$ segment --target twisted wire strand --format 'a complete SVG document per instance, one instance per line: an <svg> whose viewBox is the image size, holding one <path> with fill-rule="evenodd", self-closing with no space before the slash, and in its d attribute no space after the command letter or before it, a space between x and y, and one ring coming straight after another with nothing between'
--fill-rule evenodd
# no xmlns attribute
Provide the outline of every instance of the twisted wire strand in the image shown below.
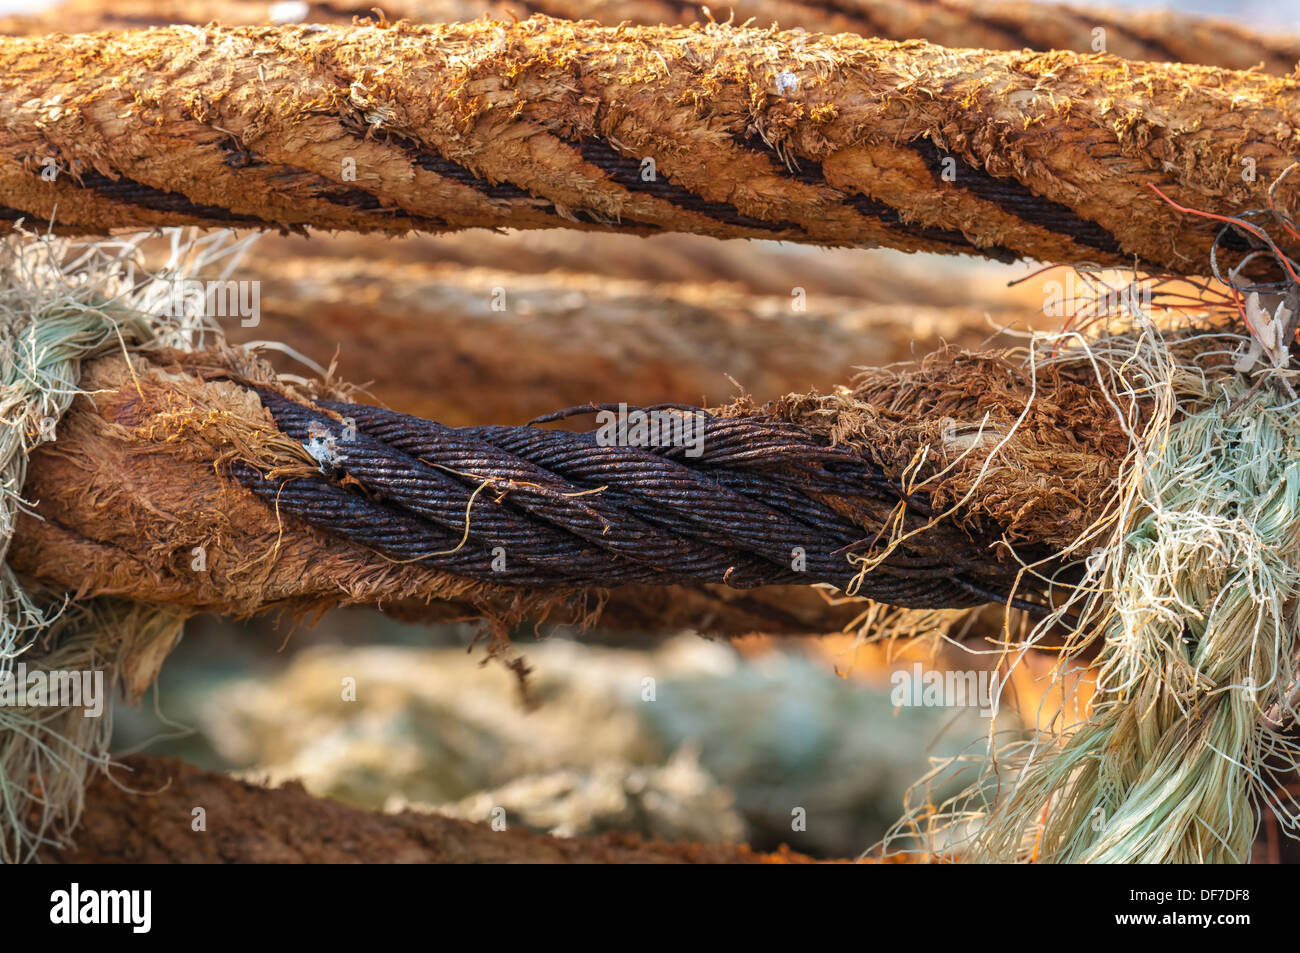
<svg viewBox="0 0 1300 953"><path fill-rule="evenodd" d="M604 587L632 583L722 583L739 589L763 585L828 583L845 590L857 575L848 553L869 552L878 542L887 517L902 504L909 526L921 525L930 515L924 501L909 499L875 464L846 447L832 447L795 425L758 418L720 418L698 410L703 429L697 457L681 446L605 446L598 433L503 426L453 427L372 406L328 400L310 408L263 387L254 389L282 432L307 446L328 446L319 475L270 479L246 463L232 466L233 475L257 495L318 529L365 544L383 555L494 583L536 587ZM930 528L865 577L857 594L908 607L962 607L1008 599L1016 574L991 556L996 533L979 535L945 521ZM876 526L846 516L844 501L853 501L853 513L880 512Z"/></svg>

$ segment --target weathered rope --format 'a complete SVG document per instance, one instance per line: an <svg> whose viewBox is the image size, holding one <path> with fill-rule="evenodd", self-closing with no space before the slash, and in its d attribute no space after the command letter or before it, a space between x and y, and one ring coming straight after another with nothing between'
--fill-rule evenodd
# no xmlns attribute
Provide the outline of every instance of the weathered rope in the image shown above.
<svg viewBox="0 0 1300 953"><path fill-rule="evenodd" d="M557 0L389 0L381 6L388 19L432 23L466 21L488 15L502 20L523 19L538 13L574 20L592 19L608 26L706 23L712 19L825 33L849 32L895 40L920 39L945 46L996 49L1070 50L1087 53L1103 50L1131 60L1194 63L1246 70L1262 64L1266 72L1286 76L1300 59L1300 38L1249 30L1236 23L1193 16L1173 10L1154 12L1111 10L1013 0L727 0L706 3L695 0ZM291 12L259 0L117 0L109 6L95 0L72 0L35 15L0 18L0 33L86 32L182 24L266 25L274 14L283 22L350 24L353 18L377 17L361 3L307 2Z"/></svg>
<svg viewBox="0 0 1300 953"><path fill-rule="evenodd" d="M655 605L643 617L707 620L709 608L697 598L680 614L656 591L711 591L714 604L764 598L735 587L828 581L846 591L912 606L965 605L1007 597L1021 568L1000 540L1026 554L1067 544L1103 497L1124 446L1086 365L1034 374L1015 354L939 355L916 373L883 374L835 396L795 395L765 410L741 403L706 416L699 458L671 442L658 450L538 427L450 428L353 404L338 410L338 390L307 397L237 350L98 360L82 376L95 400L79 400L61 424L56 448L34 454L25 492L40 503L16 534L10 561L16 571L53 589L239 615L280 608L309 613L349 602L436 609L420 615L584 621L625 588ZM828 615L794 599L723 616L723 630L753 631L770 608L781 631L826 631ZM1018 589L1030 599L1043 582L1035 577Z"/></svg>
<svg viewBox="0 0 1300 953"><path fill-rule="evenodd" d="M184 244L174 235L171 256L159 266L163 276L134 268L142 235L119 242L80 245L10 236L0 243L0 559L0 688L10 699L0 706L0 862L31 858L38 845L53 843L79 814L85 772L93 762L103 764L112 726L111 705L89 719L82 710L13 701L18 672L42 673L98 670L110 686L135 700L153 680L164 653L178 637L185 614L167 606L135 605L113 599L69 600L68 593L29 589L30 576L14 570L11 547L20 524L28 520L35 501L27 496L30 453L56 442L61 419L79 395L83 367L106 355L151 346L192 347L204 340L204 323L190 314L156 315L150 306L176 269L209 267L246 245L223 233Z"/></svg>
<svg viewBox="0 0 1300 953"><path fill-rule="evenodd" d="M663 231L945 252L1150 266L1179 273L1202 272L1217 224L1178 212L1148 187L1152 184L1186 207L1223 215L1269 205L1266 190L1300 151L1300 80L1190 66L1133 63L1101 55L1000 53L712 26L703 29L609 28L537 18L520 24L480 23L442 27L176 28L133 33L0 40L0 218L48 221L71 233L188 224L398 232L476 227L576 227L650 233Z"/></svg>
<svg viewBox="0 0 1300 953"><path fill-rule="evenodd" d="M994 537L976 538L946 523L927 530L922 546L895 552L857 588L847 553L868 551L885 526L863 527L840 514L846 498L889 514L902 503L910 510L909 526L921 526L931 515L923 500L906 500L899 487L859 453L827 446L794 424L698 414L700 455L692 458L683 447L602 446L596 435L522 427L453 428L375 407L326 401L321 405L339 420L259 388L259 395L283 432L300 442L323 441L332 448L331 477L267 481L247 464L236 469L242 482L265 499L320 529L360 542L396 559L424 562L445 572L500 583L534 586L607 586L631 583L722 583L738 587L825 582L892 604L926 608L964 607L1005 598L1016 576L989 556Z"/></svg>
<svg viewBox="0 0 1300 953"><path fill-rule="evenodd" d="M1053 610L1073 614L1061 653L1064 660L1095 649L1096 691L1080 724L1061 724L1046 711L1035 733L999 738L964 793L938 806L916 790L912 813L894 829L901 841L922 830L943 831L932 841L978 862L1187 863L1246 862L1264 808L1292 835L1300 828L1300 807L1290 786L1300 760L1295 729L1300 640L1300 468L1295 451L1300 425L1292 362L1256 359L1247 349L1252 340L1228 330L1165 337L1149 324L1095 352L1098 360L1113 364L1128 393L1144 393L1146 411L1132 428L1134 448L1114 489L1114 518L1092 534L1086 576ZM1048 631L1042 622L1016 650L1034 645ZM930 777L971 767L957 758Z"/></svg>
<svg viewBox="0 0 1300 953"><path fill-rule="evenodd" d="M580 489L565 466L539 448L514 450L512 460L473 430L451 435L423 422L413 438L411 422L364 406L316 403L353 412L390 443L339 440L319 431L329 412L305 411L292 379L281 379L243 352L201 347L210 326L197 314L154 313L178 280L231 254L227 235L186 245L173 235L172 258L160 272L134 270L136 241L82 250L62 242L7 243L12 369L6 405L14 465L27 470L6 562L14 592L30 610L30 626L13 629L28 672L102 672L108 693L136 700L151 683L189 615L204 608L240 614L279 608L308 613L347 602L420 610L424 618L488 618L498 636L523 619L589 624L603 610L624 625L726 631L823 632L849 623L857 608L836 613L806 587L778 587L774 597L731 588L793 578L801 561L812 567L797 580L806 583L840 570L839 584L852 584L845 568L859 538L924 522L923 510L904 519L900 493L872 499L885 469L800 425L718 420L704 462L710 479L685 469L672 484L673 455L641 457L651 479L622 483L631 455L577 472L602 486ZM25 859L64 837L79 815L87 772L106 763L113 699L101 697L103 718L89 720L77 706L49 707L31 699L0 711L0 860ZM958 571L958 585L933 586L910 560L917 547L898 547L876 574L887 583L881 592L905 600L972 603L981 585L1009 589L1007 569ZM505 542L509 567L524 566L513 578L489 579L478 564L403 562L380 551L445 540L447 557L466 559L482 542ZM287 510L313 484L326 505L363 509L351 536L325 535ZM826 543L779 565L778 536L763 514L798 534L838 532L845 553L826 553ZM420 516L395 531L370 520L358 473L389 511L397 503ZM263 501L221 474L251 463L273 475L274 500ZM980 543L978 533L953 526L934 537L953 553ZM340 448L333 480L316 480L331 441ZM710 494L729 503L701 518L676 501L708 504ZM762 455L783 446L786 473L768 473ZM402 456L396 445L442 461L433 467ZM951 567L951 555L922 552L920 562ZM528 443L551 439L544 431L523 431ZM456 536L457 515L474 531ZM283 426L265 409L279 402ZM416 445L433 432L438 447ZM647 481L658 490L637 501ZM330 397L347 396L321 382Z"/></svg>
<svg viewBox="0 0 1300 953"><path fill-rule="evenodd" d="M43 862L88 864L393 863L461 864L466 863L816 863L810 858L785 848L767 854L734 844L666 843L614 832L593 836L557 837L533 832L519 824L500 831L490 825L425 812L375 813L331 799L313 797L298 785L270 788L172 759L134 755L90 781L85 819L72 846L44 849L39 857ZM195 837L184 825L159 820L188 816L196 805L221 805L222 824L209 836Z"/></svg>
<svg viewBox="0 0 1300 953"><path fill-rule="evenodd" d="M109 353L82 365L78 396L58 424L57 441L32 453L24 495L37 502L13 538L10 567L40 597L132 597L134 609L97 600L70 632L51 632L42 663L63 668L93 667L102 651L131 695L150 682L186 614L204 606L243 613L281 606L310 610L341 602L458 601L504 626L622 582L658 590L788 583L792 572L908 605L967 605L973 597L1039 590L1073 557L1087 556L1084 584L1068 587L1019 649L1042 643L1052 622L1069 624L1068 657L1101 642L1106 676L1088 721L1075 732L1056 725L991 757L965 808L951 813L978 855L1007 859L1243 859L1253 816L1250 795L1276 756L1289 765L1300 754L1276 729L1294 717L1297 500L1293 374L1237 333L1182 329L1165 339L1141 312L1132 336L1038 338L1025 352L933 355L915 369L870 372L831 395L796 394L757 409L744 399L715 412L670 406L655 411L701 418L699 441L652 443L531 427L450 428L357 403L339 386L278 377L243 351ZM6 806L3 853L22 857L75 816L87 763L102 758L105 728L79 735L66 709L41 725L42 738L11 733L0 762ZM1061 549L1057 556L1022 568L998 543L1030 539ZM40 803L45 811L28 829L15 822Z"/></svg>

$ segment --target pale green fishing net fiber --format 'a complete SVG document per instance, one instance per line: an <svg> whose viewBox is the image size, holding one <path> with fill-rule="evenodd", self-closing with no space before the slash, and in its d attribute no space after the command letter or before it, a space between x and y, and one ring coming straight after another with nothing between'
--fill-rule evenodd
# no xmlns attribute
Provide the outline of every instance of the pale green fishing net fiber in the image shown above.
<svg viewBox="0 0 1300 953"><path fill-rule="evenodd" d="M993 738L988 756L940 765L921 788L950 771L975 766L980 779L940 809L916 804L890 837L916 838L942 853L968 860L1108 863L1247 862L1262 809L1273 809L1285 829L1295 831L1297 811L1282 782L1300 753L1280 729L1293 720L1300 631L1300 408L1283 369L1258 369L1256 377L1234 372L1230 359L1248 343L1238 334L1188 334L1167 341L1148 324L1131 338L1117 337L1083 346L1122 413L1140 401L1150 408L1134 436L1109 527L1079 542L1088 572L1027 643L1034 644L1054 625L1071 628L1063 658L1079 657L1085 646L1101 647L1092 664L1098 684L1085 722L1039 730L1006 743Z"/></svg>
<svg viewBox="0 0 1300 953"><path fill-rule="evenodd" d="M1173 425L1145 475L1142 498L1146 511L1124 538L1102 580L1109 604L1092 717L1042 769L1027 775L1013 800L1034 805L1054 791L1056 800L1036 846L1038 858L1072 862L1245 862L1256 831L1252 787L1265 799L1275 790L1268 776L1295 759L1295 751L1269 724L1291 705L1300 636L1300 476L1300 404L1271 386L1248 398L1249 381L1226 379L1216 400ZM1002 854L1011 844L990 843L993 854ZM1270 772L1265 756L1279 760Z"/></svg>

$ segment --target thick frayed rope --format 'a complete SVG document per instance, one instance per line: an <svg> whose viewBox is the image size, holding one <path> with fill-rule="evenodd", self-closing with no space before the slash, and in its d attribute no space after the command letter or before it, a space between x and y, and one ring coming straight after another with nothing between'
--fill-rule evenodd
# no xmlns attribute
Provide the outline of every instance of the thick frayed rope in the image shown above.
<svg viewBox="0 0 1300 953"><path fill-rule="evenodd" d="M1278 779L1300 763L1300 746L1281 729L1293 725L1300 650L1300 408L1286 367L1255 366L1250 337L1226 333L1164 335L1142 320L1134 335L1089 343L1073 334L1044 341L1044 355L1075 345L1064 359L1092 359L1134 441L1109 514L1080 537L1073 550L1084 558L1085 577L1026 640L1006 650L1018 656L1062 623L1071 631L1062 655L1066 663L1098 644L1096 690L1086 722L1070 725L1049 724L986 755L942 763L916 789L928 790L935 780L974 763L979 777L963 794L938 809L918 803L885 841L887 845L917 838L928 849L975 861L1172 863L1246 862L1257 827L1257 804L1269 804L1286 830L1295 833L1300 814Z"/></svg>
<svg viewBox="0 0 1300 953"><path fill-rule="evenodd" d="M1264 203L1266 186L1291 162L1300 140L1300 83L1256 73L1066 53L1006 53L710 25L695 29L600 26L538 17L520 23L266 28L181 27L81 36L0 39L0 223L25 217L76 235L164 225L406 232L484 227L597 229L645 234L673 231L800 242L1128 266L1135 261L1181 273L1207 262L1215 227L1172 211L1148 186L1220 216ZM1290 210L1296 199L1289 189L1277 199ZM1241 173L1246 151L1254 174Z"/></svg>
<svg viewBox="0 0 1300 953"><path fill-rule="evenodd" d="M57 441L58 423L78 392L82 364L108 351L154 345L188 349L200 346L209 331L200 312L172 308L174 282L228 258L235 260L249 242L221 233L188 241L173 229L171 255L165 267L152 274L138 268L139 236L121 241L84 244L27 235L13 236L0 243L0 690L21 699L16 671L21 659L24 673L103 671L107 685L139 680L139 672L154 665L140 646L160 635L169 646L179 634L179 618L173 610L151 610L99 601L78 606L28 593L4 560L20 511L33 512L21 495L30 453L39 444ZM7 703L0 706L0 861L26 860L76 824L87 766L103 759L111 726L111 710L89 719L81 709ZM121 664L130 655L135 675Z"/></svg>
<svg viewBox="0 0 1300 953"><path fill-rule="evenodd" d="M1300 401L1271 385L1251 396L1248 381L1222 380L1216 396L1169 427L1167 437L1141 478L1141 490L1129 510L1128 531L1106 561L1097 583L1109 603L1088 623L1104 640L1092 717L1049 764L1027 772L1006 812L1007 820L1030 820L1040 805L1050 808L1036 845L1039 858L1070 862L1246 862L1256 829L1252 795L1266 803L1280 787L1277 778L1296 767L1300 749L1277 731L1279 721L1292 721L1300 635L1300 471ZM1012 849L1017 823L1008 823L987 849L996 857ZM1296 829L1297 813L1277 804L1283 826Z"/></svg>

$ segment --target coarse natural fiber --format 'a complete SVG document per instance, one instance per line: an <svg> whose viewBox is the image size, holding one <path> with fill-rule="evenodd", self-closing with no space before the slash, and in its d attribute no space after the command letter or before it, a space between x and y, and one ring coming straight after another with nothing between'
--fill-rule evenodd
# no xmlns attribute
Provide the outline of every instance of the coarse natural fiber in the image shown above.
<svg viewBox="0 0 1300 953"><path fill-rule="evenodd" d="M897 40L919 39L945 46L996 49L1071 50L1084 53L1105 50L1130 60L1195 63L1238 69L1262 68L1279 76L1292 72L1300 58L1300 38L1272 30L1252 30L1234 21L1203 18L1172 9L1145 11L1008 0L663 0L386 0L381 11L391 21L406 19L421 23L462 22L487 16L506 21L539 13L571 20L593 19L607 26L707 23L714 20L765 28L773 25L815 33L851 33ZM216 22L231 26L297 22L350 24L354 17L377 19L380 14L361 5L315 0L289 5L266 4L265 0L117 0L107 5L97 0L65 0L52 8L0 19L0 32L18 34L65 33Z"/></svg>
<svg viewBox="0 0 1300 953"><path fill-rule="evenodd" d="M1300 79L1172 63L1138 63L1100 54L1001 52L730 27L606 27L538 17L520 23L262 28L181 27L88 35L0 39L0 221L25 218L75 235L172 225L388 232L493 227L594 229L649 234L675 231L800 242L1128 266L1135 262L1181 274L1205 269L1218 225L1175 212L1150 185L1184 205L1224 216L1266 203L1266 187L1292 162L1300 141ZM1293 189L1276 195L1278 206L1294 212Z"/></svg>
<svg viewBox="0 0 1300 953"><path fill-rule="evenodd" d="M211 266L247 245L220 234L187 242L173 235L173 253L165 268L152 275L133 268L140 238L85 245L30 235L11 236L0 243L0 497L0 559L6 556L22 511L30 513L31 503L22 497L29 456L38 445L57 442L59 421L81 389L82 365L107 352L148 346L193 347L204 341L204 323L193 313L162 314L153 304L178 273ZM6 559L0 566L0 685L14 679L18 659L31 671L104 671L108 685L120 684L129 697L136 697L150 684L165 652L179 635L180 614L169 608L150 608L106 599L73 604L57 593L26 591ZM112 721L110 708L97 718L87 718L80 708L0 705L0 862L28 859L75 824L86 772L92 763L102 763Z"/></svg>
<svg viewBox="0 0 1300 953"><path fill-rule="evenodd" d="M1295 832L1300 813L1278 778L1298 765L1300 746L1282 730L1296 722L1295 689L1300 670L1300 496L1300 402L1290 384L1295 374L1286 364L1256 363L1249 338L1221 326L1168 332L1141 318L1132 333L1091 341L1074 334L1039 339L1037 346L1046 365L1081 361L1097 369L1096 385L1130 438L1105 511L1067 547L1081 557L1083 576L1027 638L1003 648L1011 663L1061 625L1069 630L1057 672L1063 682L1074 661L1095 652L1096 691L1084 722L1066 725L1050 717L1026 736L990 740L991 750L941 764L917 788L909 813L885 841L891 848L917 843L962 860L1113 863L1246 862L1262 805L1269 806L1287 831ZM977 778L962 795L937 808L924 796L936 779L972 771Z"/></svg>

